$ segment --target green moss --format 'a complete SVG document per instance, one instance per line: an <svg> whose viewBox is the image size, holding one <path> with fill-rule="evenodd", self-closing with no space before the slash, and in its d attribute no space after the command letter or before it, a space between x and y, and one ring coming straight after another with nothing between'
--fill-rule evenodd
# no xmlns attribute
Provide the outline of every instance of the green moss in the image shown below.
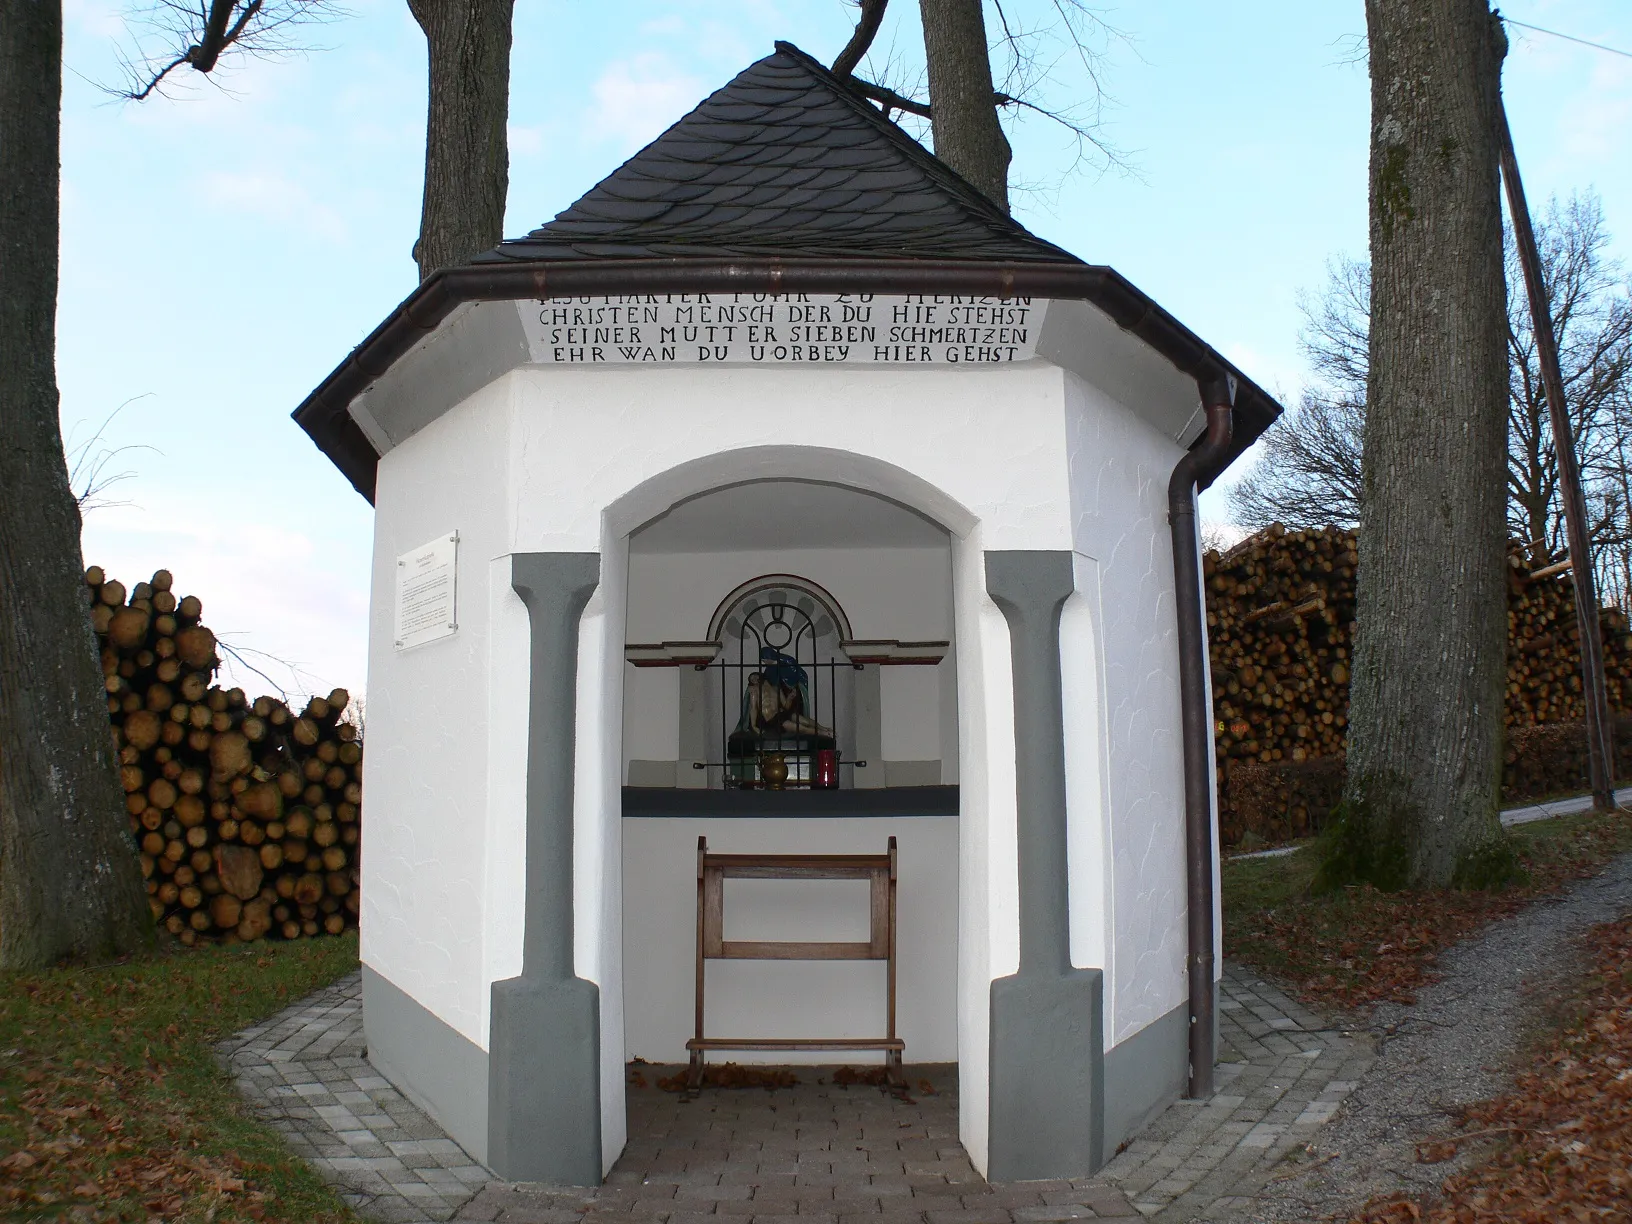
<svg viewBox="0 0 1632 1224"><path fill-rule="evenodd" d="M1406 176L1406 167L1409 160L1409 153L1405 146L1396 144L1389 147L1382 157L1378 168L1375 188L1380 206L1382 225L1385 235L1391 234L1395 221L1410 221L1416 216L1411 200L1411 192Z"/></svg>
<svg viewBox="0 0 1632 1224"><path fill-rule="evenodd" d="M1510 886L1527 882L1527 876L1515 841L1504 832L1497 832L1463 855L1456 867L1452 881L1453 887L1464 890L1499 891Z"/></svg>
<svg viewBox="0 0 1632 1224"><path fill-rule="evenodd" d="M1315 845L1319 865L1310 884L1310 895L1317 896L1351 885L1368 884L1386 893L1405 889L1410 881L1410 846L1405 830L1409 823L1396 809L1385 818L1379 806L1368 800L1350 798L1336 807Z"/></svg>

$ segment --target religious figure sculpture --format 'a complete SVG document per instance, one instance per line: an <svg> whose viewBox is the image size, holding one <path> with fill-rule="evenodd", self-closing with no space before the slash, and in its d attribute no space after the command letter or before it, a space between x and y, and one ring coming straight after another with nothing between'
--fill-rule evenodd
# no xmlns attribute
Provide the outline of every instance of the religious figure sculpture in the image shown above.
<svg viewBox="0 0 1632 1224"><path fill-rule="evenodd" d="M831 737L834 732L808 715L808 675L794 658L769 647L760 650L762 670L749 673L746 681L737 732L747 732L757 735L797 735Z"/></svg>

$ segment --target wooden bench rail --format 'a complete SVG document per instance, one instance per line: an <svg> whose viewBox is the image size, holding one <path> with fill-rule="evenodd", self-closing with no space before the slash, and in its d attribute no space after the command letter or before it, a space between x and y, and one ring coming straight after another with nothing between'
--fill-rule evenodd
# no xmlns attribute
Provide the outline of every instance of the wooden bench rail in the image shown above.
<svg viewBox="0 0 1632 1224"><path fill-rule="evenodd" d="M886 1073L893 1088L906 1090L901 1068L905 1042L895 1032L896 992L897 840L891 836L886 855L710 854L705 837L699 837L697 867L698 894L694 1037L686 1042L690 1057L687 1086L692 1093L701 1089L707 1050L881 1050L885 1055ZM713 1038L705 1036L706 962L711 959L820 960L884 960L887 966L886 1035L881 1038ZM869 881L869 937L867 941L745 941L724 939L724 880L729 879L864 879Z"/></svg>
<svg viewBox="0 0 1632 1224"><path fill-rule="evenodd" d="M876 1039L858 1038L805 1039L759 1038L708 1038L688 1040L688 1049L706 1050L711 1049L741 1050L746 1049L779 1050L904 1050L904 1040L897 1038Z"/></svg>

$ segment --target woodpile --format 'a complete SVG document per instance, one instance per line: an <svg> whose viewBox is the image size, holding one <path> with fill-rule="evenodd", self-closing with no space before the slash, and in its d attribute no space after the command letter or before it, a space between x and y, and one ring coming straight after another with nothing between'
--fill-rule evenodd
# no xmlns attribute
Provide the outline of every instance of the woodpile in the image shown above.
<svg viewBox="0 0 1632 1224"><path fill-rule="evenodd" d="M1223 554L1208 552L1204 563L1218 758L1224 760L1295 761L1341 754L1346 733L1357 557L1354 533L1345 531L1289 531L1273 526Z"/></svg>
<svg viewBox="0 0 1632 1224"><path fill-rule="evenodd" d="M1586 710L1583 696L1579 634L1570 572L1546 573L1554 567L1531 573L1517 555L1510 556L1508 681L1506 703L1509 728L1584 719ZM1601 614L1608 702L1612 712L1632 709L1632 636L1624 610L1606 607Z"/></svg>
<svg viewBox="0 0 1632 1224"><path fill-rule="evenodd" d="M337 934L357 924L362 746L355 725L342 719L350 698L343 688L310 700L298 714L277 697L248 698L240 688L222 689L212 683L219 664L216 636L201 623L201 601L173 594L171 574L163 569L129 590L94 565L85 574L127 809L155 921L187 944L208 941L231 943Z"/></svg>
<svg viewBox="0 0 1632 1224"><path fill-rule="evenodd" d="M1311 789L1291 767L1344 756L1355 616L1356 536L1346 529L1286 530L1277 524L1222 553L1208 552L1204 559L1217 752L1226 842L1250 831L1269 839L1306 834L1320 816L1311 800L1331 789L1327 779ZM1527 748L1556 740L1517 734L1526 727L1574 722L1585 717L1573 588L1568 567L1550 566L1533 572L1516 549L1509 557L1509 631L1506 724L1509 729L1505 789L1515 797L1545 793L1557 766ZM1611 608L1601 614L1611 711L1632 712L1632 629L1623 610ZM1231 811L1231 791L1253 796L1251 813ZM1261 815L1257 797L1273 792L1281 798ZM1287 775L1269 784L1257 775L1264 767Z"/></svg>

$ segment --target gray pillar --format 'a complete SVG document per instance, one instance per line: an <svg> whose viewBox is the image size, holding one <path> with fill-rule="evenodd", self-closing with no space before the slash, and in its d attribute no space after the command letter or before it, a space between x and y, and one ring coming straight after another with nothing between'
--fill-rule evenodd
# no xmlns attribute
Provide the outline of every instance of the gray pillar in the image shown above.
<svg viewBox="0 0 1632 1224"><path fill-rule="evenodd" d="M1009 629L1013 680L1019 885L1020 958L1016 975L994 980L991 985L989 1176L994 1182L1087 1176L1103 1165L1103 1031L1101 971L1072 968L1069 947L1067 834L1059 630L1062 606L1075 588L1070 551L1002 551L985 553L986 589L1005 617Z"/></svg>
<svg viewBox="0 0 1632 1224"><path fill-rule="evenodd" d="M600 1185L602 1168L599 1074L599 1002L597 985L573 975L573 819L577 662L580 617L599 580L600 557L594 553L533 553L512 556L512 585L528 608L531 630L531 674L526 799L526 884L522 975L492 984L489 1062L489 1167L509 1180L591 1186Z"/></svg>

